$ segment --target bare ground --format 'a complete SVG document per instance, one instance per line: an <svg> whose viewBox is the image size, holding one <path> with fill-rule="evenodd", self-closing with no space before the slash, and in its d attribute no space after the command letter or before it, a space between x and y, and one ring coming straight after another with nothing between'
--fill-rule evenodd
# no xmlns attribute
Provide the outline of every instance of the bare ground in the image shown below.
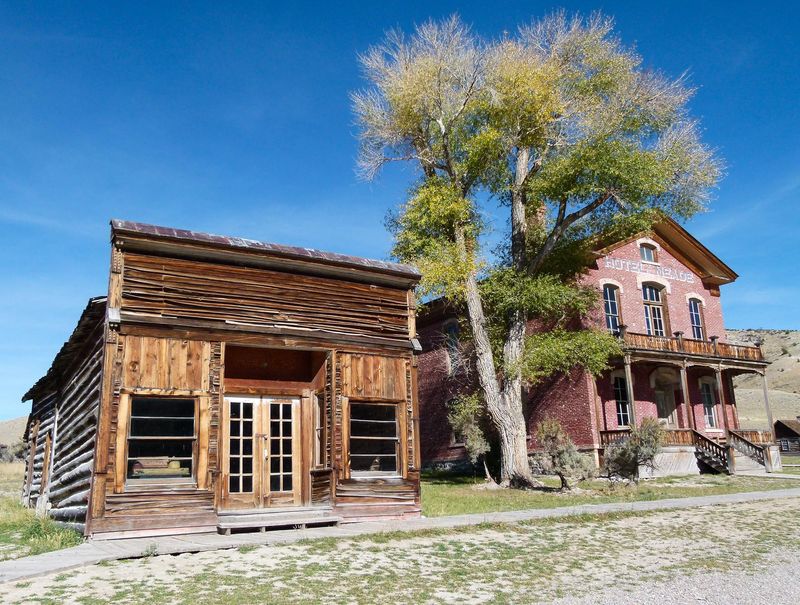
<svg viewBox="0 0 800 605"><path fill-rule="evenodd" d="M325 540L291 545L172 556L159 556L86 568L77 571L0 588L1 603L190 603L197 605L204 603L532 603L564 599L564 603L647 602L671 603L675 594L694 594L712 578L720 586L753 585L740 595L756 595L766 567L782 576L795 570L800 547L800 498L632 515L615 515L484 527L402 536L375 536L359 539ZM795 580L771 583L771 602L785 602L798 591ZM703 602L748 602L706 591Z"/></svg>

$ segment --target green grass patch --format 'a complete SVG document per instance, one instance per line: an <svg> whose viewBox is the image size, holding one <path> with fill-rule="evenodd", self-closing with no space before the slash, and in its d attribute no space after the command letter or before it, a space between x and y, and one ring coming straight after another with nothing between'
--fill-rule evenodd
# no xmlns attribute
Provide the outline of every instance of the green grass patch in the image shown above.
<svg viewBox="0 0 800 605"><path fill-rule="evenodd" d="M33 510L24 507L12 498L5 497L0 499L0 560L6 560L58 550L78 545L84 540L78 532L58 525L50 519L37 517Z"/></svg>
<svg viewBox="0 0 800 605"><path fill-rule="evenodd" d="M599 480L582 482L574 492L561 492L557 490L558 480L552 476L542 478L549 490L493 490L481 489L484 483L482 478L434 473L427 473L422 478L422 500L423 514L430 517L477 513L481 513L605 503L643 501L696 496L702 496L800 487L795 481L760 477L709 475L669 477L643 481L636 485L621 485Z"/></svg>
<svg viewBox="0 0 800 605"><path fill-rule="evenodd" d="M60 526L50 519L37 517L34 511L21 505L19 501L19 495L11 496L7 494L21 491L23 466L19 463L2 463L0 467L0 493L7 495L0 497L0 560L6 560L58 550L78 545L83 541L82 535L74 531Z"/></svg>
<svg viewBox="0 0 800 605"><path fill-rule="evenodd" d="M786 473L795 474L800 474L800 455L781 454L781 459L783 466L784 464L782 472ZM796 466L785 466L787 465L798 465Z"/></svg>

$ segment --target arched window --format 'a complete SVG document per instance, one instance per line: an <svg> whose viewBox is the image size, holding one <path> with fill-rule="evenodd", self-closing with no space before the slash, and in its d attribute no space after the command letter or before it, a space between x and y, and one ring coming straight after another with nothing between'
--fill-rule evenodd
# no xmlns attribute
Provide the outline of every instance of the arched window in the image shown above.
<svg viewBox="0 0 800 605"><path fill-rule="evenodd" d="M625 427L630 425L630 403L628 400L626 379L620 375L614 375L612 380L616 404L617 424L621 427Z"/></svg>
<svg viewBox="0 0 800 605"><path fill-rule="evenodd" d="M659 284L645 283L642 287L644 305L645 321L646 331L648 335L659 336L665 336L668 331L668 323L666 313L666 295L663 288Z"/></svg>
<svg viewBox="0 0 800 605"><path fill-rule="evenodd" d="M702 311L701 300L692 297L689 301L689 312L693 338L699 340L704 340L704 325Z"/></svg>
<svg viewBox="0 0 800 605"><path fill-rule="evenodd" d="M641 260L646 262L653 263L658 263L657 252L656 247L650 244L640 244L640 256Z"/></svg>
<svg viewBox="0 0 800 605"><path fill-rule="evenodd" d="M613 333L619 332L620 320L619 288L610 284L605 284L603 287L604 310L607 329Z"/></svg>
<svg viewBox="0 0 800 605"><path fill-rule="evenodd" d="M443 327L443 331L445 339L445 345L448 354L449 368L449 373L452 374L456 371L460 363L461 356L460 353L460 344L459 340L460 328L457 320L450 320L445 323Z"/></svg>

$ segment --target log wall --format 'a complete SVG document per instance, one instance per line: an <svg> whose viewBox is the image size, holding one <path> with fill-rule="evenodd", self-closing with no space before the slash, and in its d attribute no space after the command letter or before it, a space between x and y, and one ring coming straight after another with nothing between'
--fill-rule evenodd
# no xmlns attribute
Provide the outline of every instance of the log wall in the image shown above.
<svg viewBox="0 0 800 605"><path fill-rule="evenodd" d="M27 504L42 512L47 511L51 517L80 531L85 530L100 395L102 372L103 338L103 322L99 321L87 341L86 349L77 356L75 366L63 375L56 391L33 403L29 433L28 447L35 445L31 479L26 471L25 483L28 493L22 495ZM45 457L45 451L49 451L49 457Z"/></svg>

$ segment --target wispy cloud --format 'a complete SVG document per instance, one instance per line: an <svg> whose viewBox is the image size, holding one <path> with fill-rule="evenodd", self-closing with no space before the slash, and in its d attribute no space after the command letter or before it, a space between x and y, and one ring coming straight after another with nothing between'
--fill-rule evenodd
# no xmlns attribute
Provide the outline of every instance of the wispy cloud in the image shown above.
<svg viewBox="0 0 800 605"><path fill-rule="evenodd" d="M730 231L748 223L771 206L786 199L794 194L800 194L800 174L796 174L777 187L772 191L747 204L744 209L727 215L715 214L713 223L701 228L697 229L695 235L702 240L712 238Z"/></svg>
<svg viewBox="0 0 800 605"><path fill-rule="evenodd" d="M51 231L55 231L76 237L91 239L96 240L106 236L105 232L99 234L94 225L89 226L71 221L65 221L59 218L54 218L37 214L32 214L18 211L0 206L0 223L20 225Z"/></svg>

